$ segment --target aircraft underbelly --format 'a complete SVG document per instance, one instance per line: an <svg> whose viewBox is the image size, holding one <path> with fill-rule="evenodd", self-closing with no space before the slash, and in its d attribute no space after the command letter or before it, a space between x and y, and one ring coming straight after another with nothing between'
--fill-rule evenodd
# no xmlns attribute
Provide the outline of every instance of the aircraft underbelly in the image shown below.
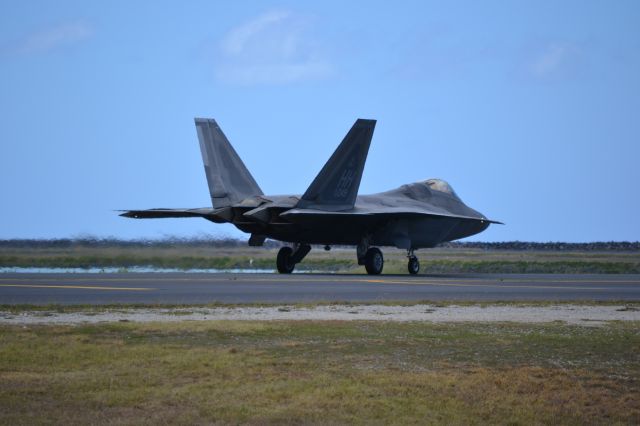
<svg viewBox="0 0 640 426"><path fill-rule="evenodd" d="M473 235L487 228L488 223L479 221L445 217L419 216L399 218L392 218L374 215L357 217L346 216L316 217L299 220L295 223L267 225L259 228L255 227L237 226L245 232L253 232L279 241L327 245L357 245L366 235L370 236L370 244L380 246L393 246L401 248L428 248L433 247L442 242L455 240Z"/></svg>
<svg viewBox="0 0 640 426"><path fill-rule="evenodd" d="M292 224L285 226L269 226L263 233L270 238L287 242L296 242L312 244L333 245L337 244L350 245L357 245L367 232L368 226L364 223L354 223L343 220L330 223L332 222L321 221L311 224Z"/></svg>

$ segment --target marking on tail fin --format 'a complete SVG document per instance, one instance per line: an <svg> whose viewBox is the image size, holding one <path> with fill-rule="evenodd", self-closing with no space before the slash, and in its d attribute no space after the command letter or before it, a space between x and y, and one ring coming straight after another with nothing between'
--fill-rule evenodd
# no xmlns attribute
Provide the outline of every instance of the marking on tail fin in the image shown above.
<svg viewBox="0 0 640 426"><path fill-rule="evenodd" d="M340 179L337 184L336 188L334 192L334 196L339 199L346 198L356 175L356 162L353 157L349 162Z"/></svg>

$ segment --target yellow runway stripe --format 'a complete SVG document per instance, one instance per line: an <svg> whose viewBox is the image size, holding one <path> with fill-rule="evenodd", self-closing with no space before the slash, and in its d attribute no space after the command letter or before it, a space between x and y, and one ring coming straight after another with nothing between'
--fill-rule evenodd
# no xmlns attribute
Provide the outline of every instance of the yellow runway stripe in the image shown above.
<svg viewBox="0 0 640 426"><path fill-rule="evenodd" d="M598 284L602 285L629 284L639 285L640 281L636 280L617 280L605 279L601 280L593 279L589 280L571 279L547 279L543 278L521 279L497 278L493 279L473 278L418 278L414 279L386 278L381 277L376 279L363 277L329 276L320 277L304 276L275 276L261 278L244 276L222 277L182 277L159 277L91 278L92 282L182 282L203 284L224 282L241 284L246 282L257 283L277 283L295 285L301 283L318 283L351 284L366 283L422 286L512 288L562 290L608 290L608 287L582 287L569 284ZM157 289L132 287L111 287L51 284L53 285L17 284L15 282L56 282L56 278L35 278L31 277L19 278L0 278L0 287L66 288L71 289L148 291ZM86 278L65 278L65 281L85 281ZM1 281L12 281L12 284L2 284Z"/></svg>
<svg viewBox="0 0 640 426"><path fill-rule="evenodd" d="M335 283L353 283L357 284L362 283L388 284L422 286L420 285L429 286L472 287L511 288L550 289L589 290L606 290L609 288L603 287L580 287L576 286L544 285L514 285L502 284L495 280L467 280L472 283L464 283L457 280L450 280L454 282L443 282L444 280L418 281L419 280L395 280L373 279L359 279L353 280L332 281ZM275 279L264 278L262 279L254 279L250 282L275 282L286 283L286 281ZM332 282L329 280L305 280L305 282ZM291 285L299 284L292 280ZM549 283L549 281L538 281L541 283ZM537 282L535 281L521 281L524 282ZM576 283L584 283L581 281L576 281ZM237 280L237 282L242 282L242 280Z"/></svg>
<svg viewBox="0 0 640 426"><path fill-rule="evenodd" d="M93 290L130 291L148 291L157 290L154 288L125 287L116 287L94 286L84 286L62 285L46 285L24 284L0 284L0 287L9 287L32 288L45 288L68 289L76 289Z"/></svg>
<svg viewBox="0 0 640 426"><path fill-rule="evenodd" d="M179 278L175 277L137 277L115 278L92 278L91 281L98 282L188 282L192 283L199 282L241 282L250 281L257 282L261 281L266 282L319 282L350 283L367 282L415 284L450 283L490 283L494 284L503 283L536 283L547 284L551 283L580 284L629 284L640 285L640 280L584 279L563 279L541 278L524 279L496 278L489 279L483 278L421 278L402 280L403 279L382 278L374 280L363 277L354 276L353 278L342 276L311 277L299 276L276 276L272 278L234 277L204 277L200 278L190 277ZM5 281L27 281L32 282L53 281L57 278L19 278L13 277L11 278L0 278L0 282ZM65 278L64 281L85 281L86 278Z"/></svg>
<svg viewBox="0 0 640 426"><path fill-rule="evenodd" d="M480 284L482 283L469 284L458 283L420 282L386 281L374 280L360 280L358 281L347 281L353 283L366 283L383 284L410 285L419 286L417 285L447 287L476 287L505 288L539 289L562 290L584 290L588 291L601 290L607 290L607 288L601 287L577 287L542 285L501 285L493 283ZM62 285L40 285L18 284L0 284L0 287L37 288L74 289L94 290L115 291L121 290L124 291L151 291L158 289L152 288L120 287L90 286ZM264 282L274 282L270 280L258 280Z"/></svg>
<svg viewBox="0 0 640 426"><path fill-rule="evenodd" d="M330 277L324 278L304 278L292 277L290 278L247 278L246 281L255 282L280 282L285 283L290 281L296 284L299 282L322 282L345 283L379 283L421 285L448 283L458 283L466 285L474 285L464 283L487 284L533 283L548 284L623 284L632 284L639 285L640 281L636 280L606 280L552 279L510 279L506 278L496 279L468 278L464 278L456 279L452 278L414 279L390 279L380 278L381 279L361 278ZM244 278L231 279L219 278L208 278L201 281L226 281L245 282ZM191 281L189 278L184 280Z"/></svg>
<svg viewBox="0 0 640 426"><path fill-rule="evenodd" d="M442 287L480 287L503 288L541 289L554 289L583 290L607 290L607 288L601 287L589 287L567 286L543 285L504 285L493 282L469 284L457 283L450 283L428 282L415 283L408 281L390 281L366 280L366 282L377 283L390 284L413 285L444 286Z"/></svg>
<svg viewBox="0 0 640 426"><path fill-rule="evenodd" d="M560 289L580 289L583 287L555 285L555 283L595 284L616 283L619 281L593 281L571 280L562 281L546 280L507 280L503 281L495 280L469 279L456 280L452 279L412 280L374 279L359 278L357 279L311 279L299 280L306 283L309 282L316 282L341 284L342 283L350 284L366 283L412 285L450 286L469 287L486 287L509 288L537 288ZM273 278L255 278L247 281L252 282L272 282L295 285L298 284L298 280L292 280ZM606 287L585 287L582 289L606 290ZM208 281L230 281L222 279L211 279ZM520 285L509 285L512 283L531 283ZM238 278L235 282L240 283L245 281ZM640 284L638 280L628 283Z"/></svg>

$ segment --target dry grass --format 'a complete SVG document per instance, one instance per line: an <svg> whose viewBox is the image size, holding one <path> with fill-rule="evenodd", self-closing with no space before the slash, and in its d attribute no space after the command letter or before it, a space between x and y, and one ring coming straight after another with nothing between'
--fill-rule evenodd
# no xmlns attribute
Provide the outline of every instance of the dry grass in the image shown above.
<svg viewBox="0 0 640 426"><path fill-rule="evenodd" d="M429 423L452 424L627 424L640 422L640 328L635 323L611 324L602 328L571 327L559 324L547 325L412 324L353 322L220 322L153 324L122 323L72 327L0 327L0 424L73 424L192 424L197 423L298 424L422 424Z"/></svg>

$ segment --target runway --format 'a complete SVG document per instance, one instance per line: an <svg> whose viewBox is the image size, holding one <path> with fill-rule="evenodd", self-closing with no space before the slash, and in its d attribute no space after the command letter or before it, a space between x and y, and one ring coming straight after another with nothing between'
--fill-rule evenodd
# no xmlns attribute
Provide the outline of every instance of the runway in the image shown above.
<svg viewBox="0 0 640 426"><path fill-rule="evenodd" d="M640 301L640 275L477 274L429 275L379 275L294 274L290 275L265 274L140 273L116 274L45 274L5 273L0 276L0 304L177 304L236 303L294 303L335 301L354 302L417 301Z"/></svg>

